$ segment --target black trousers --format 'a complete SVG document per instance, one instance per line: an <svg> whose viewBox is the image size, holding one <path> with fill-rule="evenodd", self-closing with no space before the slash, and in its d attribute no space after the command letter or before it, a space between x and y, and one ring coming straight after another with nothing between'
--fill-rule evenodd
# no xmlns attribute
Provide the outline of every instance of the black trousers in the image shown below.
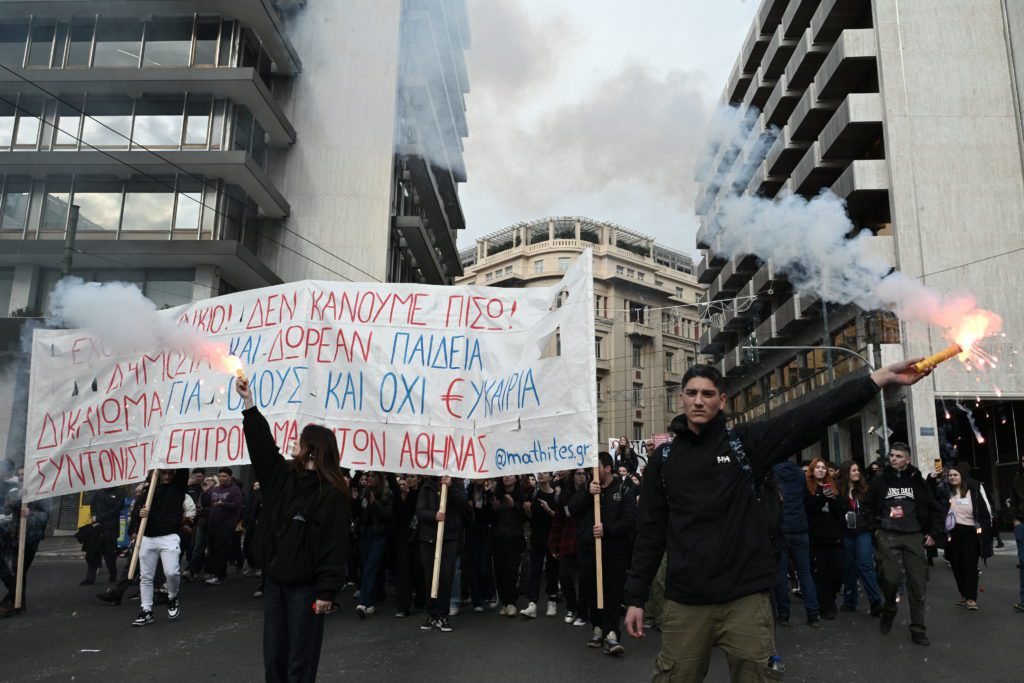
<svg viewBox="0 0 1024 683"><path fill-rule="evenodd" d="M592 549L583 549L578 556L579 566L580 602L586 605L589 611L589 618L592 626L601 628L604 636L613 630L621 640L622 634L620 626L622 615L622 604L624 600L624 587L630 560L626 554L602 552L602 561L604 597L604 609L597 610L596 569L596 559Z"/></svg>
<svg viewBox="0 0 1024 683"><path fill-rule="evenodd" d="M837 544L817 544L811 543L810 550L811 570L817 595L820 613L824 615L831 615L836 613L836 597L842 589L844 551L842 546Z"/></svg>
<svg viewBox="0 0 1024 683"><path fill-rule="evenodd" d="M438 595L436 599L428 598L427 608L429 614L432 618L447 617L449 613L455 568L458 552L458 539L444 539L442 546L442 552L439 572ZM423 573L428 592L432 581L435 550L435 542L420 541L419 550Z"/></svg>
<svg viewBox="0 0 1024 683"><path fill-rule="evenodd" d="M423 565L418 550L418 542L396 537L394 541L396 581L396 606L398 611L409 612L414 604L419 609L425 608L427 593L424 576ZM408 530L399 530L398 535L408 535Z"/></svg>
<svg viewBox="0 0 1024 683"><path fill-rule="evenodd" d="M950 533L947 545L947 558L951 565L958 591L963 598L976 601L978 592L978 563L980 555L980 543L975 527L957 524Z"/></svg>
<svg viewBox="0 0 1024 683"><path fill-rule="evenodd" d="M530 562L530 567L527 594L529 602L538 602L543 577L545 583L545 592L549 598L558 593L558 560L551 556L546 547L540 547L532 546L529 554Z"/></svg>
<svg viewBox="0 0 1024 683"><path fill-rule="evenodd" d="M237 535L233 528L208 527L208 555L206 565L207 572L222 580L226 577L228 561L233 552L234 547L237 542Z"/></svg>
<svg viewBox="0 0 1024 683"><path fill-rule="evenodd" d="M324 629L324 617L313 612L316 596L313 584L283 584L265 576L263 645L264 655L265 679L268 683L312 683L316 680Z"/></svg>
<svg viewBox="0 0 1024 683"><path fill-rule="evenodd" d="M86 579L95 580L97 572L101 566L101 563L105 563L110 576L113 580L117 578L116 559L117 549L116 545L117 533L115 529L99 527L88 547L86 552L87 572Z"/></svg>
<svg viewBox="0 0 1024 683"><path fill-rule="evenodd" d="M589 619L589 610L585 602L579 599L577 587L579 580L579 564L577 555L563 556L558 559L559 581L563 597L566 603L567 611L575 613L577 617L587 620Z"/></svg>
<svg viewBox="0 0 1024 683"><path fill-rule="evenodd" d="M518 599L518 584L519 570L525 548L525 540L522 536L512 537L492 536L492 550L494 573L500 604L505 605L515 605Z"/></svg>
<svg viewBox="0 0 1024 683"><path fill-rule="evenodd" d="M0 580L8 591L2 602L14 603L16 590L17 546L17 540L15 540L9 556L11 564L7 566L7 548L0 546ZM25 546L25 558L23 570L22 603L23 609L27 604L27 586L29 571L41 539L35 539L27 538Z"/></svg>

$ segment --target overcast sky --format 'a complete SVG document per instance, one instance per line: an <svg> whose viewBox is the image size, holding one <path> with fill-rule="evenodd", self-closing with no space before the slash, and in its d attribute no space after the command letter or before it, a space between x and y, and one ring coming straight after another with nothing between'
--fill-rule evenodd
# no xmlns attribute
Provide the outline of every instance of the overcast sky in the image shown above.
<svg viewBox="0 0 1024 683"><path fill-rule="evenodd" d="M663 244L695 254L695 234L693 169L709 114L717 104L758 4L753 0L468 0L473 41L467 56L471 91L466 98L470 131L465 150L468 180L460 192L468 226L459 239L459 248L471 246L476 238L520 221L556 215L578 215L619 224L656 237Z"/></svg>

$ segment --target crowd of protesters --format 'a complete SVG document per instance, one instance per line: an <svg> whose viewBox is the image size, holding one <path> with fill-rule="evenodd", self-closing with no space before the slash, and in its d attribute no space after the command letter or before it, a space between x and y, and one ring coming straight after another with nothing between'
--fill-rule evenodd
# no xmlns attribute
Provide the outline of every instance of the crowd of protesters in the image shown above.
<svg viewBox="0 0 1024 683"><path fill-rule="evenodd" d="M584 469L475 480L339 470L333 434L321 427L295 441L287 470L259 411L250 407L245 414L246 437L258 480L246 488L230 468L162 471L152 498L146 482L135 488L127 532L135 544L141 520L149 518L139 549L140 612L134 626L154 623L154 604L166 604L168 618L178 617L180 580L216 587L231 579L229 570L255 577L253 597L280 604L280 627L292 638L309 636L305 628L322 628L322 620L298 626L289 614L291 607L317 616L352 608L360 618L378 618L385 606L399 619L422 613L422 629L450 633L459 611L491 612L510 619L561 618L589 646L621 657L623 624L632 636L651 628L675 629L720 618L701 608L736 604L735 618L757 619L762 605L746 604L747 597L763 598L778 625L789 626L793 597L800 599L810 628L859 608L862 595L884 634L892 629L901 595L909 605L912 642L927 646L924 605L928 567L941 552L955 575L958 605L977 611L979 563L990 557L997 534L990 495L964 462L923 475L913 464L909 445L894 442L887 456L862 467L858 462L796 461L802 443L767 426L741 425L734 430L701 402L714 400L720 378L712 372L692 376L709 387L690 396L687 418L674 421L675 440L661 448L646 442L649 463L640 459L623 436L614 452L600 452L597 478ZM116 543L124 500L121 488L94 492L89 523L80 530L87 560L83 585L93 584L104 565L110 585L98 598L118 606L133 582L127 577L131 547L123 551L119 573ZM760 476L750 478L749 510L707 488L699 499L670 481L712 484L696 466L706 446L713 465L734 458ZM13 575L20 508L19 473L4 471L0 489L3 506L0 575L9 593L0 606L0 616L13 615ZM703 505L723 507L704 520L733 528L717 538L673 538L672 525L702 523L672 517ZM723 575L709 566L672 567L668 557L693 557L698 550L689 543L712 544L727 554L739 551ZM1024 457L1008 504L1020 555L1024 544ZM45 528L49 508L43 502L31 504L24 565L28 568ZM306 563L321 568L303 579L309 593L290 594L298 560L312 542L317 554ZM832 419L878 389L866 384L821 415L806 419ZM694 672L707 671L703 653L670 652L665 644L658 666L672 667L692 654ZM313 657L313 675L317 652L269 652L268 670ZM604 608L597 607L596 538L601 539ZM325 513L319 503L326 481L339 498ZM690 464L669 457L680 448L692 449ZM781 668L773 645L766 662L767 672ZM437 598L430 598L435 560L439 563ZM285 632L264 625L271 638L286 642ZM1024 612L1024 573L1021 569L1021 599L1012 608ZM745 524L747 513L763 518L763 524ZM761 575L774 575L774 587L761 585ZM721 428L721 446L708 439ZM600 503L600 523L595 521L595 499ZM437 527L445 526L439 549Z"/></svg>

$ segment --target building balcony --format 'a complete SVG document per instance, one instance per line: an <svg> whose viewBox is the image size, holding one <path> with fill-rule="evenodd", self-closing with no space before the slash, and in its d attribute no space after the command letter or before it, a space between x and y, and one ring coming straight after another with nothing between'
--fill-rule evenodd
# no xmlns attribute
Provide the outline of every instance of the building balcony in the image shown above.
<svg viewBox="0 0 1024 683"><path fill-rule="evenodd" d="M889 201L889 184L888 163L884 160L855 160L844 171L832 186L832 191L846 202L847 212L851 218L882 223L891 222L891 213Z"/></svg>
<svg viewBox="0 0 1024 683"><path fill-rule="evenodd" d="M819 98L823 100L843 98L850 92L863 92L867 84L877 87L874 81L877 74L877 48L874 29L856 29L843 31L819 70L814 82Z"/></svg>
<svg viewBox="0 0 1024 683"><path fill-rule="evenodd" d="M778 127L783 126L788 119L796 105L802 93L798 90L789 89L788 79L783 75L779 79L765 106L764 114L769 125Z"/></svg>
<svg viewBox="0 0 1024 683"><path fill-rule="evenodd" d="M794 169L789 181L793 192L807 196L816 195L822 188L829 187L838 179L844 168L844 163L840 161L830 161L822 158L819 143L815 142L809 148L800 162Z"/></svg>
<svg viewBox="0 0 1024 683"><path fill-rule="evenodd" d="M828 53L830 47L815 43L811 29L807 29L799 39L785 71L785 75L791 89L802 92L811 83Z"/></svg>
<svg viewBox="0 0 1024 683"><path fill-rule="evenodd" d="M737 59L728 81L729 85L726 91L729 103L741 102L744 98L753 78L753 71L744 71L740 58Z"/></svg>
<svg viewBox="0 0 1024 683"><path fill-rule="evenodd" d="M777 78L771 78L762 66L755 73L751 87L748 90L744 100L745 107L753 107L759 110L763 109L769 97L777 82Z"/></svg>
<svg viewBox="0 0 1024 683"><path fill-rule="evenodd" d="M695 244L697 249L708 249L711 245L710 234L711 230L706 222L706 221L715 219L711 218L703 218L701 227L697 231L695 237Z"/></svg>
<svg viewBox="0 0 1024 683"><path fill-rule="evenodd" d="M418 193L421 205L427 213L427 217L434 228L443 229L451 235L452 228L446 206L439 189L439 184L434 172L434 168L428 159L424 150L416 145L404 145L399 148L398 153L399 158L404 162Z"/></svg>
<svg viewBox="0 0 1024 683"><path fill-rule="evenodd" d="M753 173L746 189L746 193L750 195L758 195L771 198L775 197L785 181L785 176L769 174L767 170L767 161L762 161Z"/></svg>
<svg viewBox="0 0 1024 683"><path fill-rule="evenodd" d="M423 127L435 129L419 131L421 135L429 137L431 141L406 141L415 144L421 143L431 149L435 167L446 169L450 172L454 182L466 182L467 177L463 155L463 143L445 95L438 97L425 79L418 76L403 75L400 79L399 94L403 106L412 111L430 112L420 117L437 125Z"/></svg>
<svg viewBox="0 0 1024 683"><path fill-rule="evenodd" d="M776 342L779 335L777 328L775 314L768 316L755 330L754 334L758 346L770 345L771 343Z"/></svg>
<svg viewBox="0 0 1024 683"><path fill-rule="evenodd" d="M769 33L775 31L782 19L789 0L762 0L757 11L756 20L756 25L760 27L762 32Z"/></svg>
<svg viewBox="0 0 1024 683"><path fill-rule="evenodd" d="M785 37L792 39L798 38L809 28L813 15L819 4L820 0L790 0L782 19L782 27Z"/></svg>
<svg viewBox="0 0 1024 683"><path fill-rule="evenodd" d="M722 341L717 337L713 338L710 327L702 333L698 341L698 350L701 355L714 355L720 352L723 348Z"/></svg>
<svg viewBox="0 0 1024 683"><path fill-rule="evenodd" d="M796 37L786 37L781 24L775 31L765 53L762 63L766 77L771 78L779 78L783 73L796 45Z"/></svg>
<svg viewBox="0 0 1024 683"><path fill-rule="evenodd" d="M857 24L864 15L870 16L871 8L871 0L822 0L812 18L810 27L814 41L823 44L830 44L835 41L846 27Z"/></svg>
<svg viewBox="0 0 1024 683"><path fill-rule="evenodd" d="M743 364L743 351L739 346L728 351L723 355L722 364L722 369L723 375L728 376L739 374L744 369Z"/></svg>
<svg viewBox="0 0 1024 683"><path fill-rule="evenodd" d="M655 328L651 325L644 323L632 321L627 321L625 325L625 332L626 336L653 339L656 337Z"/></svg>
<svg viewBox="0 0 1024 683"><path fill-rule="evenodd" d="M801 295L795 293L793 297L784 302L774 314L775 324L777 334L789 334L808 325L812 321L805 315L801 305Z"/></svg>
<svg viewBox="0 0 1024 683"><path fill-rule="evenodd" d="M880 93L852 93L845 98L819 136L819 143L823 159L858 159L873 151L879 159L884 151L871 149L872 144L882 145L882 106Z"/></svg>
<svg viewBox="0 0 1024 683"><path fill-rule="evenodd" d="M599 358L596 361L596 369L599 374L607 374L611 372L611 362L609 359Z"/></svg>
<svg viewBox="0 0 1024 683"><path fill-rule="evenodd" d="M757 22L753 22L749 30L740 51L740 63L743 65L742 70L746 72L753 72L758 69L771 37L770 28L767 34L762 33Z"/></svg>
<svg viewBox="0 0 1024 683"><path fill-rule="evenodd" d="M725 259L716 259L710 256L712 252L706 251L703 257L698 265L696 274L698 283L703 284L710 284L717 276L725 262Z"/></svg>
<svg viewBox="0 0 1024 683"><path fill-rule="evenodd" d="M256 69L250 67L228 68L204 68L172 67L137 69L106 67L94 67L86 69L14 69L22 78L8 71L0 71L0 94L39 94L36 83L51 92L65 94L86 92L90 95L130 95L134 93L161 95L174 94L207 95L225 97L248 108L268 136L270 146L286 147L295 142L296 132Z"/></svg>
<svg viewBox="0 0 1024 683"><path fill-rule="evenodd" d="M148 19L154 16L164 16L219 15L235 19L255 32L268 56L274 64L276 73L292 75L301 71L301 61L297 52L287 36L280 18L271 0L105 0L101 8L81 0L3 0L2 6L5 16L42 17L64 20L73 16L93 15L98 9L104 18L110 17Z"/></svg>
<svg viewBox="0 0 1024 683"><path fill-rule="evenodd" d="M290 214L290 205L271 182L264 170L245 151L207 151L203 150L161 151L159 158L148 151L25 151L0 153L0 174L26 174L38 178L48 175L101 175L123 177L129 172L155 174L166 173L172 164L188 174L222 179L229 184L238 186L255 201L264 215L271 218L283 218Z"/></svg>
<svg viewBox="0 0 1024 683"><path fill-rule="evenodd" d="M764 262L751 278L752 295L765 294L772 289L775 281L784 277L776 274L773 261L770 259Z"/></svg>
<svg viewBox="0 0 1024 683"><path fill-rule="evenodd" d="M820 132L830 119L840 104L840 100L827 100L819 99L816 85L812 83L807 88L791 115L788 126L791 139L798 142L812 142L816 140Z"/></svg>
<svg viewBox="0 0 1024 683"><path fill-rule="evenodd" d="M429 283L442 283L447 281L442 263L434 246L430 231L425 221L419 216L394 216L392 219L394 228L401 236L415 258L417 265ZM461 276L461 264L457 273ZM513 284L510 280L505 284Z"/></svg>
<svg viewBox="0 0 1024 683"><path fill-rule="evenodd" d="M778 137L769 150L765 159L765 169L767 174L785 177L789 176L796 165L803 157L810 143L793 141L791 137L790 126L786 125L781 129Z"/></svg>

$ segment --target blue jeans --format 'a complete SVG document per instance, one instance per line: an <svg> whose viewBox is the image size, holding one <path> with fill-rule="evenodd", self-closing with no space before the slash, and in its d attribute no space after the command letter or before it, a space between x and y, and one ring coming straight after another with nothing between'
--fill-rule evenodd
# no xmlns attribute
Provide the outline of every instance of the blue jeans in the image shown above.
<svg viewBox="0 0 1024 683"><path fill-rule="evenodd" d="M368 607L375 607L377 602L376 587L376 579L380 565L387 547L388 537L387 533L367 530L359 541L360 555L362 571L360 585L359 604Z"/></svg>
<svg viewBox="0 0 1024 683"><path fill-rule="evenodd" d="M874 549L870 532L865 531L854 536L843 535L843 544L845 551L844 580L843 578L844 606L851 608L857 608L859 593L857 583L859 577L871 605L881 604L882 599L878 586L876 574Z"/></svg>
<svg viewBox="0 0 1024 683"><path fill-rule="evenodd" d="M1020 597L1020 604L1024 606L1024 524L1014 525L1014 534L1017 550L1019 568Z"/></svg>
<svg viewBox="0 0 1024 683"><path fill-rule="evenodd" d="M453 576L452 589L450 601L450 607L459 608L461 605L462 586L461 571L461 558L456 558L454 575Z"/></svg>
<svg viewBox="0 0 1024 683"><path fill-rule="evenodd" d="M780 618L788 619L790 615L790 607L791 603L788 576L788 567L790 558L796 569L803 597L804 605L808 619L816 619L820 616L815 585L811 573L809 550L809 537L807 533L800 533L796 534L784 533L785 547L780 555L778 572L775 590L779 614Z"/></svg>

